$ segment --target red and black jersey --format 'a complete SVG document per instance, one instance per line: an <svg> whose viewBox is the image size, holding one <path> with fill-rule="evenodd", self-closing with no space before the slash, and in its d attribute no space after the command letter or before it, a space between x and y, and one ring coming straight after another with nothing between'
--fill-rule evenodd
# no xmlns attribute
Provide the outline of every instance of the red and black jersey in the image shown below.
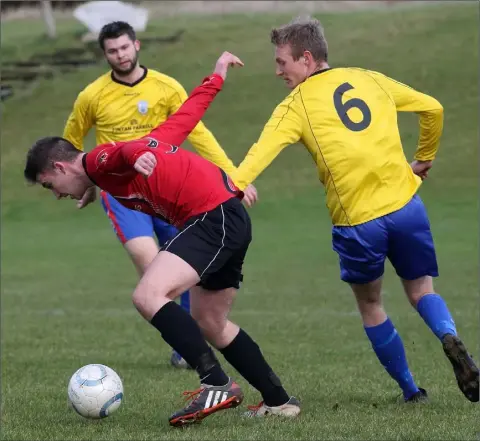
<svg viewBox="0 0 480 441"><path fill-rule="evenodd" d="M211 210L231 198L236 197L243 198L243 194L233 183L223 170L200 156L179 147L201 119L208 107L222 87L223 79L215 74L206 78L202 84L195 89L179 110L148 135L140 139L126 142L115 142L99 145L83 157L83 165L88 176L96 185L107 192L122 204L128 208L161 218L173 225L180 227L191 217ZM153 172L148 178L135 171L133 166L138 158L148 151L155 155L157 164Z"/></svg>

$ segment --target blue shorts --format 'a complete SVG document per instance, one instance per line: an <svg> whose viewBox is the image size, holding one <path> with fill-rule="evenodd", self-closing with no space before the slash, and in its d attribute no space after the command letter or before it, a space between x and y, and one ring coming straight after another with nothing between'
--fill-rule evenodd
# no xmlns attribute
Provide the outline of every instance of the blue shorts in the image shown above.
<svg viewBox="0 0 480 441"><path fill-rule="evenodd" d="M334 226L332 232L333 249L338 253L340 259L341 279L347 283L360 284L368 283L377 279L383 275L385 259L389 259L396 271L397 275L403 279L412 280L425 276L438 277L438 268L435 250L428 217L424 204L419 196L415 195L409 203L399 210L366 223L351 227L343 227Z"/></svg>
<svg viewBox="0 0 480 441"><path fill-rule="evenodd" d="M148 215L144 213L132 210L125 207L108 193L100 191L102 205L112 224L114 231L123 245L130 240L135 238L144 236L153 237L154 233L157 236L160 246L176 235L179 231L175 227L160 219L153 216Z"/></svg>

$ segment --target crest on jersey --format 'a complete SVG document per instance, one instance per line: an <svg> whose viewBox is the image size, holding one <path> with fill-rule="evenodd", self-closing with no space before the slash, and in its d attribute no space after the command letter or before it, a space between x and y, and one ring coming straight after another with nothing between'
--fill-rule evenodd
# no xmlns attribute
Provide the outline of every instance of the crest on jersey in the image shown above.
<svg viewBox="0 0 480 441"><path fill-rule="evenodd" d="M165 151L166 154L173 154L177 152L179 148L178 146L172 145L170 146L170 151Z"/></svg>
<svg viewBox="0 0 480 441"><path fill-rule="evenodd" d="M152 138L148 137L149 143L148 141L147 147L153 148L157 148L158 144L158 141Z"/></svg>
<svg viewBox="0 0 480 441"><path fill-rule="evenodd" d="M97 164L99 165L104 164L107 160L108 156L108 152L107 152L104 150L102 150L97 156Z"/></svg>
<svg viewBox="0 0 480 441"><path fill-rule="evenodd" d="M142 100L137 103L137 105L138 111L143 115L145 115L148 111L148 102L143 100Z"/></svg>

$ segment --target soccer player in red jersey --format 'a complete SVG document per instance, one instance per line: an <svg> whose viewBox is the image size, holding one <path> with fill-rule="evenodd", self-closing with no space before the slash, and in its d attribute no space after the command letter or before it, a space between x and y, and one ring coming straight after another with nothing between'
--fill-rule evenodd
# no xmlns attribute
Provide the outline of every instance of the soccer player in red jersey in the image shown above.
<svg viewBox="0 0 480 441"><path fill-rule="evenodd" d="M184 408L174 413L169 420L171 425L179 426L198 421L219 410L235 407L243 401L243 394L240 388L223 370L206 340L221 352L229 363L259 392L272 414L295 416L301 411L297 398L289 396L264 358L258 346L248 334L227 318L242 278L242 266L252 236L249 216L241 201L243 194L220 168L197 155L179 147L200 120L208 107L222 87L228 67L243 64L236 56L226 52L217 61L215 71L198 86L176 113L145 137L132 141L104 143L85 154L62 137L40 138L28 152L24 174L26 179L50 189L58 199L69 196L79 200L89 187L95 185L106 191L126 207L159 217L179 228L179 233L166 243L143 275L133 294L133 303L138 310L161 334L164 340L186 360L199 374L201 387L189 394L194 399ZM187 289L191 289L191 316L173 300Z"/></svg>

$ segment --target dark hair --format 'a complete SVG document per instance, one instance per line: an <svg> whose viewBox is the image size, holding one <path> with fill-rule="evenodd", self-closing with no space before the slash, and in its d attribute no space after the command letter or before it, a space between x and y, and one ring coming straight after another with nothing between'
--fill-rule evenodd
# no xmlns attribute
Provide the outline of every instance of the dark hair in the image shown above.
<svg viewBox="0 0 480 441"><path fill-rule="evenodd" d="M282 46L288 44L291 46L292 56L294 60L298 60L303 55L304 51L310 51L315 61L327 61L328 53L328 46L325 38L323 29L319 21L308 16L306 17L298 17L287 24L277 28L274 28L271 32L271 43L277 46Z"/></svg>
<svg viewBox="0 0 480 441"><path fill-rule="evenodd" d="M53 162L58 161L73 162L82 152L73 146L74 145L64 138L58 137L46 137L37 141L29 150L27 154L24 176L29 183L36 183L40 173L53 169Z"/></svg>
<svg viewBox="0 0 480 441"><path fill-rule="evenodd" d="M99 44L102 50L104 50L104 43L106 39L115 39L127 34L131 41L136 41L136 35L135 31L131 25L126 22L120 21L114 21L103 26L99 34L98 39Z"/></svg>

